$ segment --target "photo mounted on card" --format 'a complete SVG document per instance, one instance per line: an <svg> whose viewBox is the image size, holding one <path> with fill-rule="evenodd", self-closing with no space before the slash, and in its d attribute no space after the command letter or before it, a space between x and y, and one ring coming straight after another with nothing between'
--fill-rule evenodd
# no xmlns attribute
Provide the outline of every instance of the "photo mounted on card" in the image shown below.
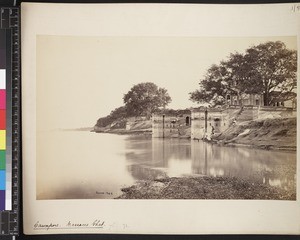
<svg viewBox="0 0 300 240"><path fill-rule="evenodd" d="M234 5L176 4L104 4L88 5L38 4L24 3L22 7L23 120L24 190L24 232L30 234L83 233L189 234L243 233L248 234L299 234L299 201L297 194L299 175L297 168L297 82L299 76L299 13L297 4ZM173 219L186 219L183 224Z"/></svg>

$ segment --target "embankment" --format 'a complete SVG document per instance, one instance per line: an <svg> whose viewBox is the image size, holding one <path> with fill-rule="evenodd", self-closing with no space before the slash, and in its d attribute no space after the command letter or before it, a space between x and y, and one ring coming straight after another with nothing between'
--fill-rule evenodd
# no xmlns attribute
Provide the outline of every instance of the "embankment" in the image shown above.
<svg viewBox="0 0 300 240"><path fill-rule="evenodd" d="M297 121L296 118L271 118L269 119L263 119L241 122L233 125L219 135L213 137L213 141L226 146L244 146L267 149L286 150L296 151L296 125ZM96 125L92 131L96 132L122 134L152 134L152 119L131 121L130 124L130 128L126 127L129 124L127 119L115 120L112 124L105 127L99 127ZM182 127L167 136L170 138L189 138L191 135L191 131L190 127Z"/></svg>
<svg viewBox="0 0 300 240"><path fill-rule="evenodd" d="M101 133L106 133L125 134L151 134L152 132L152 124L151 120L133 121L132 121L130 125L130 129L126 129L126 127L127 119L120 119L122 120L117 120L115 121L111 124L105 127L99 127L96 125L93 130L94 132Z"/></svg>
<svg viewBox="0 0 300 240"><path fill-rule="evenodd" d="M291 150L296 151L296 118L276 118L274 119L263 119L244 122L235 125L230 127L221 134L215 137L214 136L214 140L222 144L230 146L248 146L267 149Z"/></svg>

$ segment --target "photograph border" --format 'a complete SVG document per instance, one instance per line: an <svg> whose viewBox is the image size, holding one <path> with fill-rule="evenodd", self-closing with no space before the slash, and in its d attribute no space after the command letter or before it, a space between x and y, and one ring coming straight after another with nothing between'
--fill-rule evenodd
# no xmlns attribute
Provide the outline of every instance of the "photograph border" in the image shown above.
<svg viewBox="0 0 300 240"><path fill-rule="evenodd" d="M27 48L28 46L35 47L31 45L35 42L30 44L28 38L34 37L34 35L31 35L27 32L22 32L22 35L26 37L24 38L23 43L23 53L22 51L23 56L25 56L27 60L25 61L25 58L21 59L24 61L23 63L23 100L24 98L23 105L23 110L25 109L26 111L23 116L23 133L24 145L25 147L23 151L25 159L24 161L25 165L23 165L24 169L23 168L23 173L28 173L29 169L31 172L34 167L33 168L32 162L28 162L28 158L31 154L30 155L30 150L32 150L32 146L28 146L35 143L35 141L30 140L31 138L28 134L29 129L33 129L31 128L35 126L35 121L33 120L29 121L28 116L27 114L31 113L35 113L35 111L34 107L30 105L30 101L34 100L34 95L32 96L28 96L28 91L29 93L32 89L33 91L36 89L32 88L32 82L31 85L27 82L24 79L31 79L32 76L34 76L34 69L30 67L33 59L33 63L35 63L34 50L31 54L30 51L32 51L32 48ZM39 34L43 34L45 33L45 29L42 22L41 23L42 26L36 26L40 24L35 25L32 21L38 17L41 16L48 18L50 16L40 15L43 11L39 11L44 7L36 5L32 10L28 8L29 5L22 5L25 7L21 10L23 11L23 16L25 16L26 22L22 18L22 24L25 28L26 30L26 25L30 26L34 26L38 28L32 28L36 31L35 35L39 31ZM272 229L276 228L273 233L276 234L281 233L285 233L289 234L294 233L298 233L297 230L300 227L294 222L293 226L285 226L289 228L284 230L282 227L284 226L279 226L277 221L273 219L274 221L272 225ZM288 206L286 214L281 215L286 221L288 218L291 224L293 220L297 220L298 215L297 214L299 211L299 207L294 204L289 204L288 202ZM40 211L46 207L44 206L39 206L39 207L32 205L34 203L30 201L31 197L30 198L31 193L25 192L24 193L24 197L25 203L24 201L25 219L27 220L28 214L29 214L28 209L31 208L31 209L36 208L37 212L42 212ZM243 233L270 233L270 229L265 229L265 231L263 231L258 225L256 230L244 229L245 227L244 223L245 219L241 218L242 219L238 219L238 222L242 225L238 226L242 229L243 229ZM262 219L267 220L263 218L267 215L271 214L270 209L266 210L268 211L262 209L258 209L258 212L256 212L255 217L262 217ZM34 176L31 176L28 175L24 176L24 181L25 185L23 188L28 190L28 184L34 180ZM233 231L231 231L227 228L224 229L224 225L223 228L218 229L215 233L237 233ZM177 225L176 224L171 226L173 230L175 227L176 231L171 233L176 234L183 233L181 228ZM24 221L25 225L25 227L28 231L28 233L31 233L30 228L31 228L30 221L28 223L28 221ZM205 225L203 232L204 233L210 233L209 225ZM109 22L109 17L112 21L111 16L107 16L107 13L103 12L103 16L106 15L104 19ZM55 27L48 22L47 27L50 32L54 30L54 29L50 27ZM243 212L243 207L236 204L236 210L239 211ZM216 218L218 218L218 216L222 216L226 215L227 211L216 214ZM187 229L188 233L192 234L196 234L200 232L195 232L191 229ZM287 29L295 32L295 28L291 30L289 24L288 27L283 30L287 31ZM277 208L282 206L279 203L279 205L275 203L274 204L275 209L279 209ZM33 10L34 11L38 9L33 9L36 7L38 8L41 7L38 12L30 12ZM146 225L150 226L153 222L146 221ZM167 232L171 230L171 228L165 228L166 231L162 233L169 233ZM186 209L181 208L180 213L184 213ZM52 10L54 10L56 6L51 6ZM112 32L111 29L106 29L106 31L111 32ZM297 194L299 191L299 186L297 186L297 190ZM270 224L270 222L264 222L263 220L264 224ZM299 178L299 170L298 168L297 175ZM274 24L279 23L275 21L271 24ZM297 136L298 144L299 142L299 136ZM107 217L111 214L107 212ZM81 214L84 214L84 211L81 211ZM252 215L251 214L252 221L254 216ZM130 233L139 233L134 231ZM290 20L293 21L295 17L294 17ZM153 230L158 232L160 232L156 229ZM298 39L298 47L299 45L299 37ZM32 61L27 61L29 56L29 59ZM117 231L121 229L116 229L116 233ZM147 230L144 232L142 233L147 233ZM267 9L270 10L268 5ZM64 25L63 29L66 30ZM175 26L179 26L176 23ZM33 141L30 144L29 141ZM43 230L41 233L45 233ZM76 231L72 232L76 234ZM138 9L141 11L142 8ZM143 26L147 25L148 24L144 24ZM299 77L299 72L298 74L298 79ZM258 10L256 14L258 14ZM291 13L287 13L285 14L289 14ZM298 65L299 67L299 63L298 61ZM179 206L175 206L175 208L177 207ZM215 207L217 206L213 206L211 207ZM212 221L211 219L208 221ZM61 11L60 13L57 14L61 14ZM274 227L277 226L278 228ZM274 8L276 8L275 5ZM60 205L59 202L58 205ZM270 220L269 217L268 220ZM69 5L68 8L70 7ZM257 10L259 9L254 9ZM296 25L291 25L294 26ZM299 52L298 55L299 57ZM107 204L102 204L105 205ZM297 212L294 211L296 210ZM292 216L292 221L291 219ZM121 230L120 233L122 232Z"/></svg>

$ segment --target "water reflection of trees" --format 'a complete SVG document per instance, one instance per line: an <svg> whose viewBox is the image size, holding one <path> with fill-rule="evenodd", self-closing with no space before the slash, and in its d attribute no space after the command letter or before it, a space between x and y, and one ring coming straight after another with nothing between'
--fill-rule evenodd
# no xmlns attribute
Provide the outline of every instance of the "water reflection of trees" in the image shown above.
<svg viewBox="0 0 300 240"><path fill-rule="evenodd" d="M151 179L161 177L167 177L165 172L169 165L170 160L173 159L183 161L191 161L191 150L190 141L185 139L159 139L161 138L153 139L148 139L132 137L126 140L126 149L129 151L125 155L127 162L129 163L128 170L132 175L136 179Z"/></svg>
<svg viewBox="0 0 300 240"><path fill-rule="evenodd" d="M152 158L152 150L151 152L152 146L152 138L148 136L142 136L138 135L138 136L133 135L128 137L125 141L125 147L127 152L125 153L125 157L128 162L128 163L135 164L135 163L142 164L151 164Z"/></svg>
<svg viewBox="0 0 300 240"><path fill-rule="evenodd" d="M143 138L139 140L135 138L129 138L126 142L126 148L128 151L125 155L128 162L133 163L142 163L150 166L164 168L168 168L168 163L170 159L179 159L183 161L186 160L191 160L191 148L189 140L171 139L163 139L159 138L155 139L156 138L150 139L143 139Z"/></svg>
<svg viewBox="0 0 300 240"><path fill-rule="evenodd" d="M242 178L256 182L268 184L268 185L279 186L286 189L290 189L295 187L295 177L296 171L295 167L296 157L294 153L286 153L254 149L221 147L217 145L214 145L203 142L192 141L191 143L192 155L192 172L196 174L201 174L213 176L226 176Z"/></svg>
<svg viewBox="0 0 300 240"><path fill-rule="evenodd" d="M155 164L156 167L162 167L167 168L169 163L170 159L181 159L179 160L184 161L186 160L190 161L191 157L191 149L188 140L172 139L153 139L152 142L152 160Z"/></svg>
<svg viewBox="0 0 300 240"><path fill-rule="evenodd" d="M136 180L150 180L167 177L167 175L164 171L160 169L156 169L148 166L138 164L128 165L127 168L128 170Z"/></svg>
<svg viewBox="0 0 300 240"><path fill-rule="evenodd" d="M242 178L255 182L267 184L273 186L279 186L286 189L295 189L296 161L296 153L268 151L256 149L223 147L199 141L194 141L177 139L145 138L140 138L140 135L126 140L126 148L128 151L125 156L129 164L128 169L135 179L150 179L165 176L166 169L171 167L170 162L174 160L183 161L189 161L191 165L191 174L197 174L213 176L224 176Z"/></svg>

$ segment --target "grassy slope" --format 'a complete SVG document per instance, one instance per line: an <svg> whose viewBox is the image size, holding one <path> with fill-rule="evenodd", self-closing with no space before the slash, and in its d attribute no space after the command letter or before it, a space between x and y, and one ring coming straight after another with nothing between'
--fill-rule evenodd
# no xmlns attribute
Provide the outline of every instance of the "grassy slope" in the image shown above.
<svg viewBox="0 0 300 240"><path fill-rule="evenodd" d="M264 119L245 122L232 126L217 137L215 139L225 144L229 145L234 144L238 144L251 145L251 146L269 149L277 149L296 150L296 118L280 118L276 119Z"/></svg>

